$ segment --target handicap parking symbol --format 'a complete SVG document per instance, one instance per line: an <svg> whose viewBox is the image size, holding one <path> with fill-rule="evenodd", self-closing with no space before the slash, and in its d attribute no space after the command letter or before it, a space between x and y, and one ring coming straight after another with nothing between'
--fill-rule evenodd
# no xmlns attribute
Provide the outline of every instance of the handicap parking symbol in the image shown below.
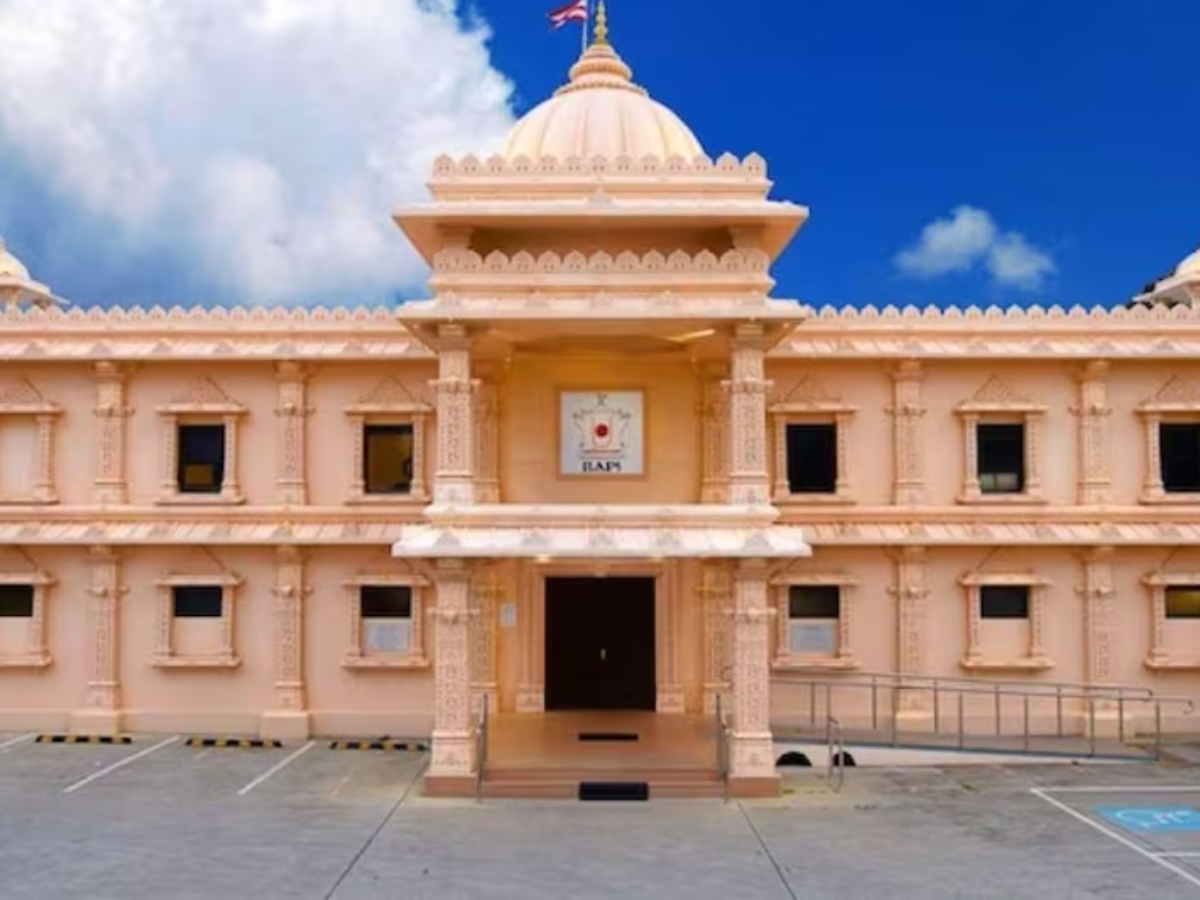
<svg viewBox="0 0 1200 900"><path fill-rule="evenodd" d="M1184 806L1142 807L1129 807L1101 806L1093 808L1096 813L1130 831L1148 833L1183 832L1200 832L1200 812L1193 808Z"/></svg>

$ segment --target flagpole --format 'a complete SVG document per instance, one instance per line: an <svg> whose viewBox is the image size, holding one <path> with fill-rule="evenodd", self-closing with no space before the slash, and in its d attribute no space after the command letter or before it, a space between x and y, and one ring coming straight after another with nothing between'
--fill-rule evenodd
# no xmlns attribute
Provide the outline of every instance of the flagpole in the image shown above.
<svg viewBox="0 0 1200 900"><path fill-rule="evenodd" d="M589 26L591 14L591 3L590 0L585 8L585 17L582 24L581 35L581 54L586 53L588 46L588 40Z"/></svg>

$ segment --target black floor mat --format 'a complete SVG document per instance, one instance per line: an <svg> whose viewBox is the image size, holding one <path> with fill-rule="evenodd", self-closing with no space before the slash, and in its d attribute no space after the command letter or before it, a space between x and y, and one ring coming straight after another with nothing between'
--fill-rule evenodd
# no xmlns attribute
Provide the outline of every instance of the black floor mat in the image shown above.
<svg viewBox="0 0 1200 900"><path fill-rule="evenodd" d="M578 734L578 740L586 742L636 742L639 738L638 733L619 732L583 732Z"/></svg>

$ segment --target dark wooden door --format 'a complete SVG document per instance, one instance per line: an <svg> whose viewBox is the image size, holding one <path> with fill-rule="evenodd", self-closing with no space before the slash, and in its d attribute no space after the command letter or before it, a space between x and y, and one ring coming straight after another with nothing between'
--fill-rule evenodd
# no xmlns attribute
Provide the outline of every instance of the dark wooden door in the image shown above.
<svg viewBox="0 0 1200 900"><path fill-rule="evenodd" d="M612 577L608 578L548 578L546 582L546 709L551 710L655 709L655 582L653 578Z"/></svg>

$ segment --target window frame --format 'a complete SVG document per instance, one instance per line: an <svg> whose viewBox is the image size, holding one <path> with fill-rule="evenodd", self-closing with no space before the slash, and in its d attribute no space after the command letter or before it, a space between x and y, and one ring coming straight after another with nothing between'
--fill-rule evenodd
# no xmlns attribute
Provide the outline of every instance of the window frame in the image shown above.
<svg viewBox="0 0 1200 900"><path fill-rule="evenodd" d="M434 413L431 406L413 397L403 383L390 377L379 383L366 397L344 408L350 439L348 483L349 487L344 503L355 505L391 505L426 504L430 501L426 464L429 417ZM365 475L365 451L366 429L367 425L410 425L413 430L413 476L410 492L403 494L375 494L366 492Z"/></svg>
<svg viewBox="0 0 1200 900"><path fill-rule="evenodd" d="M1029 572L971 572L959 579L967 605L966 648L959 664L962 668L972 671L1005 670L1038 671L1053 668L1054 664L1048 653L1045 642L1047 618L1045 608L1045 593L1051 582L1047 579ZM1005 622L1028 621L1028 641L1023 654L1015 658L989 655L983 639L982 588L992 586L1022 586L1028 589L1028 615L1024 620L1014 617L990 618L985 621Z"/></svg>
<svg viewBox="0 0 1200 900"><path fill-rule="evenodd" d="M40 569L30 572L0 572L0 585L25 586L31 587L33 595L32 614L28 617L11 617L15 619L28 619L26 645L16 650L11 650L0 644L0 669L42 669L53 665L53 658L48 647L47 620L47 609L49 590L57 581L52 575Z"/></svg>
<svg viewBox="0 0 1200 900"><path fill-rule="evenodd" d="M213 381L203 377L193 382L186 393L170 403L155 407L159 417L162 451L162 486L156 502L161 505L229 505L246 503L246 498L239 481L239 423L248 412L247 407L233 400ZM224 478L219 492L206 493L181 491L178 479L179 457L179 430L181 425L209 425L222 424L225 429L225 443Z"/></svg>
<svg viewBox="0 0 1200 900"><path fill-rule="evenodd" d="M858 408L835 399L815 399L807 401L785 401L772 404L768 410L773 426L774 450L772 497L776 503L809 504L854 504L848 451L851 427ZM832 425L835 430L835 464L836 468L834 489L830 492L818 493L791 493L788 476L787 455L787 429L789 425L819 425Z"/></svg>
<svg viewBox="0 0 1200 900"><path fill-rule="evenodd" d="M1191 382L1172 377L1154 396L1137 405L1136 412L1142 421L1145 447L1145 467L1142 490L1139 496L1139 503L1150 505L1190 504L1200 503L1200 491L1167 491L1162 479L1161 424L1200 424L1200 389Z"/></svg>
<svg viewBox="0 0 1200 900"><path fill-rule="evenodd" d="M360 573L343 582L347 600L348 643L342 661L342 668L361 670L415 669L427 669L430 663L426 650L424 616L430 582L425 576L402 573ZM410 590L411 606L410 647L405 651L393 652L368 650L365 645L361 604L361 594L364 587L406 587Z"/></svg>
<svg viewBox="0 0 1200 900"><path fill-rule="evenodd" d="M360 462L364 496L372 498L385 497L404 499L411 496L417 481L417 466L418 458L417 447L418 433L415 424L408 422L390 422L364 421L362 425L362 457ZM371 442L369 438L373 429L409 429L413 446L408 490L403 491L371 491L368 478Z"/></svg>
<svg viewBox="0 0 1200 900"><path fill-rule="evenodd" d="M1150 602L1151 626L1151 645L1144 660L1144 667L1153 670L1200 670L1200 654L1193 656L1181 656L1172 652L1167 645L1166 630L1173 625L1200 628L1200 618L1192 617L1168 618L1166 611L1166 596L1168 588L1175 587L1200 588L1200 571L1181 572L1155 572L1142 577L1142 583L1147 589Z"/></svg>
<svg viewBox="0 0 1200 900"><path fill-rule="evenodd" d="M960 422L963 442L963 480L956 502L966 504L1016 504L1045 503L1042 481L1042 428L1046 407L1018 395L1000 379L994 377L972 398L955 406L954 411ZM978 426L982 424L1021 424L1024 428L1024 483L1022 492L991 493L982 491L979 478L979 455Z"/></svg>
<svg viewBox="0 0 1200 900"><path fill-rule="evenodd" d="M152 665L158 668L234 668L240 666L242 661L236 647L235 610L238 589L244 580L234 572L223 572L215 574L171 574L159 579L156 583L158 589L157 636ZM178 587L220 587L222 591L222 608L219 620L221 631L220 646L215 652L201 654L179 654L174 645L174 626L177 618L174 614L174 590ZM212 621L213 617L202 617L201 621ZM188 621L195 617L179 617Z"/></svg>
<svg viewBox="0 0 1200 900"><path fill-rule="evenodd" d="M0 392L0 429L4 428L7 422L14 419L34 420L37 429L34 471L30 472L30 490L26 493L8 493L0 480L0 505L51 505L59 503L59 498L55 478L56 433L58 421L64 410L59 404L48 401L28 379L20 377Z"/></svg>
<svg viewBox="0 0 1200 900"><path fill-rule="evenodd" d="M860 583L857 579L843 572L796 572L783 574L771 580L770 585L774 593L774 610L776 621L776 645L771 667L776 670L846 670L859 668L861 664L856 656L853 642L855 635L852 592ZM792 651L790 641L790 595L792 587L834 587L838 589L839 612L836 628L836 647L832 655L805 654Z"/></svg>

